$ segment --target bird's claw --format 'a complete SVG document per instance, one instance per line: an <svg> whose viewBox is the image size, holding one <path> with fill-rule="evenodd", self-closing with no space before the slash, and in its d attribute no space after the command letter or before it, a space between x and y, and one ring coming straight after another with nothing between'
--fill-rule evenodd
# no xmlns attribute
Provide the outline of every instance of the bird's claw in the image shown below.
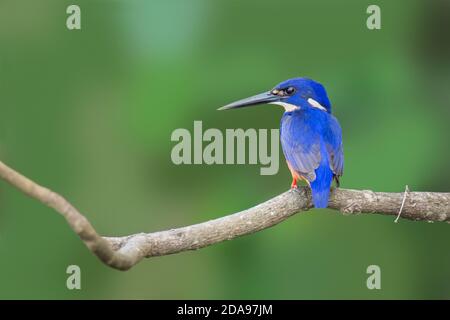
<svg viewBox="0 0 450 320"><path fill-rule="evenodd" d="M298 189L297 180L295 179L294 178L291 184L291 189Z"/></svg>

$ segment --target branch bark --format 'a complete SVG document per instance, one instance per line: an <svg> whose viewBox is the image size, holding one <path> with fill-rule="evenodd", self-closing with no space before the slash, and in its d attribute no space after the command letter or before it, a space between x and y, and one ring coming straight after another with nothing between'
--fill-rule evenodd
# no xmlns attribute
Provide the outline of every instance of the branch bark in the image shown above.
<svg viewBox="0 0 450 320"><path fill-rule="evenodd" d="M121 270L127 270L145 258L165 255L202 248L226 240L230 240L243 235L250 234L274 226L298 212L304 212L312 208L311 196L309 188L303 187L285 192L265 202L246 210L216 219L193 225L169 230L150 233L141 233L119 237L104 237L99 235L87 219L76 208L60 195L47 188L41 186L4 164L0 161L0 177L27 195L39 201L53 209L62 215L72 229L80 238L92 253L108 266ZM368 190L332 189L328 207L348 215L363 213L372 213L397 216L402 205L401 218L419 221L438 221L450 223L450 193L424 192L408 192L404 201L405 193L397 193L375 192Z"/></svg>

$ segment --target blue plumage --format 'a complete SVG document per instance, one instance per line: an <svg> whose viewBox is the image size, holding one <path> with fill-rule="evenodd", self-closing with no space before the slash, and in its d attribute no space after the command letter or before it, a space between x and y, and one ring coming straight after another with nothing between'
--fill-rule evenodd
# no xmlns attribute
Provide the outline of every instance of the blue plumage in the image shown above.
<svg viewBox="0 0 450 320"><path fill-rule="evenodd" d="M280 83L274 90L280 90L291 87L295 88L295 93L282 102L289 105L281 120L280 136L283 152L287 161L293 177L295 187L297 179L305 179L311 187L314 206L318 208L327 207L331 184L334 176L338 180L343 173L343 156L341 128L337 120L331 113L331 106L325 90L321 84L309 79L297 78Z"/></svg>
<svg viewBox="0 0 450 320"><path fill-rule="evenodd" d="M324 87L319 83L307 78L295 78L280 83L271 91L238 101L220 109L227 109L236 108L264 103L277 104L284 107L285 111L281 120L280 133L280 138L284 155L293 178L292 187L296 187L299 179L305 180L311 188L314 207L319 208L327 207L333 177L339 186L339 178L343 173L343 163L344 165L341 128L337 120L331 113L331 105Z"/></svg>
<svg viewBox="0 0 450 320"><path fill-rule="evenodd" d="M340 129L336 119L328 113L304 105L299 109L285 112L281 121L280 136L283 152L290 168L294 179L303 179L308 181L312 190L313 200L315 207L322 208L327 206L329 193L333 177L342 175L343 158Z"/></svg>

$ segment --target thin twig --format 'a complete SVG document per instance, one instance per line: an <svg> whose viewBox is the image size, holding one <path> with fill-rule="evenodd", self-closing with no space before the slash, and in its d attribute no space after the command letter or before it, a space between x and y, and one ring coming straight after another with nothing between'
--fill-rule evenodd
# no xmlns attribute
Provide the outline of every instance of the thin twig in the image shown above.
<svg viewBox="0 0 450 320"><path fill-rule="evenodd" d="M312 206L310 189L306 187L288 191L254 207L237 213L201 223L176 229L149 233L141 233L120 237L103 237L99 235L90 223L76 208L60 195L36 183L4 164L0 161L0 177L27 195L52 208L63 216L69 225L85 244L92 253L108 266L121 270L126 270L132 267L146 257L161 256L205 247L226 240L230 240L240 236L250 234L273 226L283 221L296 213L309 210ZM333 189L330 198L328 207L346 214L373 213L388 215L398 215L398 208L401 203L402 218L413 220L434 221L443 221L450 222L450 193L418 192L409 193L409 201L405 202L405 193L388 193L365 190Z"/></svg>

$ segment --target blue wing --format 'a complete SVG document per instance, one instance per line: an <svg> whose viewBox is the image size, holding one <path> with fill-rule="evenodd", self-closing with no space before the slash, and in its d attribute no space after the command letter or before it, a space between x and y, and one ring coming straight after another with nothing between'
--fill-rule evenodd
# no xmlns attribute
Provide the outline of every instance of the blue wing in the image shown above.
<svg viewBox="0 0 450 320"><path fill-rule="evenodd" d="M310 182L315 180L316 178L315 170L319 167L321 159L320 133L319 129L312 120L309 114L300 111L289 113L285 113L281 121L280 138L284 155L287 161L293 169L306 178Z"/></svg>

